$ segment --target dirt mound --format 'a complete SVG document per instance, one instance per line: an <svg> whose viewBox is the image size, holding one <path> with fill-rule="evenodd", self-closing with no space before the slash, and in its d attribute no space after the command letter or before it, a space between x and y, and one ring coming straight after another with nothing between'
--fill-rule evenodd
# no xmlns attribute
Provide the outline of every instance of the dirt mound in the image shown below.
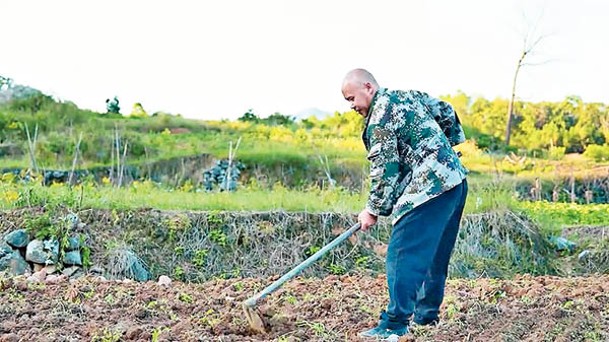
<svg viewBox="0 0 609 342"><path fill-rule="evenodd" d="M31 283L23 278L0 278L0 341L120 341L357 341L356 333L373 325L378 314L387 301L384 277L352 276L332 276L324 278L301 278L290 281L258 305L271 330L266 336L249 331L240 303L275 279L245 279L215 280L200 284L173 283L167 286L153 282L139 283L131 281L106 281L91 277L56 283ZM580 278L536 277L521 276L513 280L480 279L476 280L451 280L448 285L441 324L436 327L418 327L402 340L431 341L567 341L586 340L601 341L609 339L609 276Z"/></svg>

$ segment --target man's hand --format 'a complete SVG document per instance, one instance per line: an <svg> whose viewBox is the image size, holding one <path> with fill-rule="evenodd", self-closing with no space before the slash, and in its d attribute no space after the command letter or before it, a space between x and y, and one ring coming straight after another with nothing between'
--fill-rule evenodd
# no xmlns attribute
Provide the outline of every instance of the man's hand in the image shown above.
<svg viewBox="0 0 609 342"><path fill-rule="evenodd" d="M360 231L365 231L369 229L369 228L377 223L377 216L376 216L372 214L366 209L365 209L361 211L361 212L358 216L358 221L361 225Z"/></svg>

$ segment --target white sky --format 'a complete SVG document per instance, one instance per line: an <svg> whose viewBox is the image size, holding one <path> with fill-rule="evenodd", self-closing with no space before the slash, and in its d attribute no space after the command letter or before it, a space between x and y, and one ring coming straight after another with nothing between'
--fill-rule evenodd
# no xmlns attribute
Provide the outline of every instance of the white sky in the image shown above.
<svg viewBox="0 0 609 342"><path fill-rule="evenodd" d="M509 1L505 0L395 0L318 0L298 1L278 0L166 1L0 0L0 74L64 100L72 101L82 108L105 111L105 99L118 95L124 115L130 113L133 102L140 102L148 112L163 111L199 119L237 118L251 107L257 115L264 117L277 111L289 115L314 106L328 112L349 110L340 92L342 76L353 67L364 67L371 71L383 87L424 90L434 95L455 94L459 89L473 96L508 98L515 65L522 48L523 32L537 22L537 35L550 34L541 43L531 61L551 62L523 69L519 77L519 98L533 101L559 101L570 95L579 95L587 102L609 102L609 39L608 0Z"/></svg>

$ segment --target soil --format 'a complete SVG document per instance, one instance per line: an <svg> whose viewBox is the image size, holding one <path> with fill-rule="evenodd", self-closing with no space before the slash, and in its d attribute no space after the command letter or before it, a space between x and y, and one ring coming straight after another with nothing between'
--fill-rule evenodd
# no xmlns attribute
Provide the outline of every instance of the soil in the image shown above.
<svg viewBox="0 0 609 342"><path fill-rule="evenodd" d="M387 301L385 278L360 275L292 279L257 305L269 329L267 335L251 332L240 303L271 283L276 278L215 280L199 284L190 284L173 281L169 286L155 282L111 281L98 277L88 276L73 280L61 279L34 281L21 277L0 277L0 341L360 341L356 333L372 326ZM440 324L436 326L414 327L402 341L609 341L609 275L596 277L565 278L521 276L511 280L486 279L449 281Z"/></svg>

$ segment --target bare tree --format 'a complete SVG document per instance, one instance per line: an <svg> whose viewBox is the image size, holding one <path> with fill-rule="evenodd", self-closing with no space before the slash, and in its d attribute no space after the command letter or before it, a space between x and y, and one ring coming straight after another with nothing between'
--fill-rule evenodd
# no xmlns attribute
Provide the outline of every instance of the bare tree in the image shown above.
<svg viewBox="0 0 609 342"><path fill-rule="evenodd" d="M536 52L541 42L549 36L547 35L542 35L537 33L537 25L541 19L538 19L534 25L527 25L527 28L523 35L523 47L518 60L514 74L511 92L511 96L508 107L505 140L506 145L509 145L510 141L513 118L514 105L516 93L517 78L522 67L543 64L547 63L547 61L543 62L531 62L530 59Z"/></svg>

